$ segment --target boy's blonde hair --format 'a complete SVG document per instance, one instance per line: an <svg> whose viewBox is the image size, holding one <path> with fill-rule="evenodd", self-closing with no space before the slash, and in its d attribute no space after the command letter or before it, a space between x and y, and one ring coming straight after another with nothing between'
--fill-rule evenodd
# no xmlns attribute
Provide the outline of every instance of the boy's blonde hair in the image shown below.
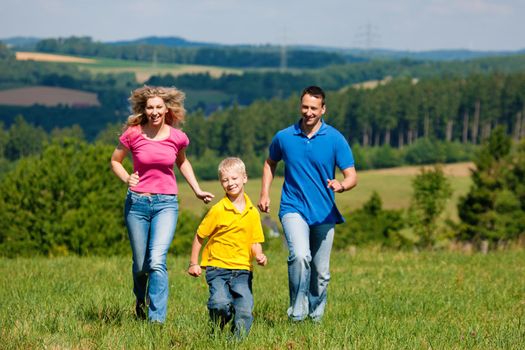
<svg viewBox="0 0 525 350"><path fill-rule="evenodd" d="M247 176L245 164L244 163L240 158L236 157L230 157L223 159L220 163L218 167L218 175L220 180L220 178L222 173L226 171L232 170L237 171L242 174L242 175Z"/></svg>

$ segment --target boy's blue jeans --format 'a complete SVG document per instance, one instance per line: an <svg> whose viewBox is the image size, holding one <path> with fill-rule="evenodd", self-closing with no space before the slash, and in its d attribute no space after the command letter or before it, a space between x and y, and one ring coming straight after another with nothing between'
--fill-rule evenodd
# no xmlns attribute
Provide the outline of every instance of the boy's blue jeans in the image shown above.
<svg viewBox="0 0 525 350"><path fill-rule="evenodd" d="M125 205L125 220L133 255L133 266L132 266L134 286L133 290L138 302L145 303L147 294L149 301L148 317L150 321L164 322L167 314L168 288L168 279L166 261L168 250L174 236L178 215L178 200L176 195L167 195L159 194L148 196L141 195L128 190Z"/></svg>
<svg viewBox="0 0 525 350"><path fill-rule="evenodd" d="M208 266L206 269L206 280L208 284L210 294L208 302L209 315L213 323L220 325L221 329L233 318L232 332L238 337L241 338L249 333L253 320L252 312L254 304L252 289L252 283L253 275L251 271L245 270L234 270Z"/></svg>
<svg viewBox="0 0 525 350"><path fill-rule="evenodd" d="M288 270L290 305L287 312L290 319L297 321L302 320L309 316L315 321L320 321L324 313L327 299L327 287L330 280L329 264L334 235L334 224L328 224L309 226L299 213L290 213L284 215L281 220L289 251L288 262Z"/></svg>

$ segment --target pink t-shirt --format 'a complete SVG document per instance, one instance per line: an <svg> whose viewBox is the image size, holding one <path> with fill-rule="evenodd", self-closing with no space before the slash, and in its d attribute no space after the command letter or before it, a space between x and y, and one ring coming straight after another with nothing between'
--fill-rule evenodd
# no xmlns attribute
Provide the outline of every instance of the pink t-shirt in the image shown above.
<svg viewBox="0 0 525 350"><path fill-rule="evenodd" d="M134 171L138 171L139 177L139 184L130 189L137 192L145 192L163 194L178 194L178 189L173 168L179 151L183 149L189 145L189 139L185 133L170 126L170 135L166 139L160 140L151 140L144 137L139 126L129 127L119 138L120 142L131 152L132 156Z"/></svg>

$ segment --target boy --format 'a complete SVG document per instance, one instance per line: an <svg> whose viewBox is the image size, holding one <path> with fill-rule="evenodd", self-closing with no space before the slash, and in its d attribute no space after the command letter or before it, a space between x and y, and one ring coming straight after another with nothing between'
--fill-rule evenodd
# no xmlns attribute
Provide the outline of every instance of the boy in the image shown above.
<svg viewBox="0 0 525 350"><path fill-rule="evenodd" d="M267 258L263 253L261 244L264 240L259 212L244 192L244 185L248 181L245 166L241 159L231 157L223 160L218 167L219 179L225 192L225 197L211 208L199 226L194 238L188 272L192 276L197 277L201 275L201 266L206 268L206 279L210 292L208 303L209 314L212 322L219 325L221 329L233 318L232 331L236 337L241 338L249 333L253 321L252 268L251 262L254 256L259 265L264 266L267 262ZM197 260L205 237L209 240L204 248L200 265Z"/></svg>

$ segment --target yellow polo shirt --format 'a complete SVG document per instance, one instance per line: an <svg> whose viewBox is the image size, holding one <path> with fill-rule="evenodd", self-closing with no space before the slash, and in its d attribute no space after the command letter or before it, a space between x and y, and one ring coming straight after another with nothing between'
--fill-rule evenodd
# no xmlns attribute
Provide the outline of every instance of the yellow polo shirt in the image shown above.
<svg viewBox="0 0 525 350"><path fill-rule="evenodd" d="M253 258L251 250L252 243L260 243L264 242L264 236L259 213L256 207L252 203L248 196L244 194L246 202L245 210L240 213L227 196L226 196L209 210L197 230L198 237L209 239L202 252L201 266L212 266L229 269L252 270L252 263Z"/></svg>

